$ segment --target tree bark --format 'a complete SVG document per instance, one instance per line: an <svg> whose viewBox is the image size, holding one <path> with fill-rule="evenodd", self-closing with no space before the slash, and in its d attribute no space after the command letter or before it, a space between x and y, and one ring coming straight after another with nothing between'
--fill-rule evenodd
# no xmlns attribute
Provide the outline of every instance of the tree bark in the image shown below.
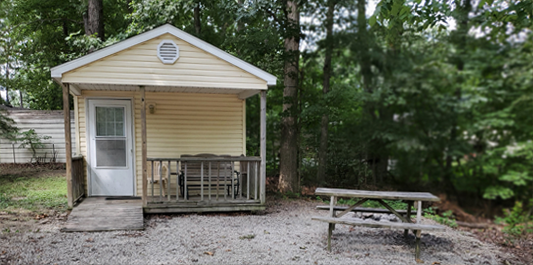
<svg viewBox="0 0 533 265"><path fill-rule="evenodd" d="M132 2L134 0L127 0L127 5L128 11L130 14L134 12L134 7L133 9Z"/></svg>
<svg viewBox="0 0 533 265"><path fill-rule="evenodd" d="M454 92L457 102L461 101L462 95L462 91L461 86L464 81L460 74L464 69L464 55L466 54L467 36L469 29L468 22L469 24L469 14L472 9L471 0L455 0L457 10L456 12L457 28L453 35L452 39L458 51L458 57L456 58L457 78L456 82L457 86ZM452 182L453 172L453 165L452 167L453 158L450 152L452 150L448 150L448 154L446 156L446 162L445 171L441 183L446 192L457 196L457 192ZM450 139L448 149L456 144L458 137L458 133L457 129L458 125L456 109L453 110L455 116L452 123L450 134Z"/></svg>
<svg viewBox="0 0 533 265"><path fill-rule="evenodd" d="M358 27L358 40L360 44L360 62L361 74L363 78L363 88L366 93L371 94L373 93L372 82L371 61L369 55L369 38L367 30L366 9L366 0L358 0L357 6L358 10L358 15L357 19ZM376 185L377 177L377 169L376 164L380 161L377 152L381 146L376 147L377 145L375 140L371 140L366 147L366 159L367 165L372 169L372 180L374 185ZM363 115L365 115L370 122L374 123L378 118L375 112L375 106L370 102L365 102L363 106Z"/></svg>
<svg viewBox="0 0 533 265"><path fill-rule="evenodd" d="M371 85L372 82L371 63L370 59L368 55L368 39L366 15L366 0L358 0L358 16L357 20L358 24L358 38L360 43L361 51L360 49L361 56L361 60L360 64L361 68L361 73L363 77L363 87L366 92L371 93L373 92ZM371 108L367 108L367 113L368 111L373 117L374 115Z"/></svg>
<svg viewBox="0 0 533 265"><path fill-rule="evenodd" d="M68 25L67 21L63 20L62 27L63 29L63 33L65 37L68 37L69 36L68 29Z"/></svg>
<svg viewBox="0 0 533 265"><path fill-rule="evenodd" d="M105 39L104 31L103 10L103 0L88 0L88 8L86 16L84 14L84 19L85 33L88 37L94 34L102 41L106 40Z"/></svg>
<svg viewBox="0 0 533 265"><path fill-rule="evenodd" d="M332 37L332 30L334 22L333 19L335 7L337 0L328 0L328 6L325 23L326 27L325 52L325 56L323 70L323 86L324 102L325 112L322 117L321 124L321 134L319 150L319 158L317 178L317 183L320 184L325 182L327 166L328 137L328 128L329 124L328 107L326 97L330 89L330 82L332 69L331 68L332 55L334 43Z"/></svg>
<svg viewBox="0 0 533 265"><path fill-rule="evenodd" d="M371 94L375 93L373 86L372 60L370 54L370 49L372 45L372 37L368 32L367 28L366 9L366 0L358 0L357 4L358 14L357 20L358 26L358 34L360 66L363 79L363 89L366 93ZM385 147L386 143L381 139L371 139L365 147L366 164L372 171L372 184L375 185L381 184L387 174L388 166L388 155ZM376 125L382 124L385 121L390 120L392 116L387 109L374 102L368 101L363 104L363 114L366 120L369 124L368 130L375 130L379 129Z"/></svg>
<svg viewBox="0 0 533 265"><path fill-rule="evenodd" d="M5 88L6 94L6 101L5 99L6 105L10 106L9 93L9 61L8 63L9 58L6 58L6 68L5 74L6 78ZM8 52L7 54L6 52L6 57L7 57Z"/></svg>
<svg viewBox="0 0 533 265"><path fill-rule="evenodd" d="M243 24L242 19L241 19L237 21L237 33L241 35L244 28L244 22ZM238 0L238 4L240 8L241 7L244 5L244 0ZM237 49L237 54L240 56L242 56L242 52L239 44L239 47Z"/></svg>
<svg viewBox="0 0 533 265"><path fill-rule="evenodd" d="M196 35L198 37L200 37L201 31L200 11L200 2L198 2L194 8L194 23Z"/></svg>
<svg viewBox="0 0 533 265"><path fill-rule="evenodd" d="M281 124L280 171L280 177L278 186L279 192L297 192L299 189L298 183L299 183L297 171L297 157L298 153L297 140L298 137L297 130L296 114L297 110L296 96L298 87L298 73L299 51L299 37L300 31L298 2L289 0L286 3L286 28L284 44L286 59L285 57L284 73L283 110Z"/></svg>
<svg viewBox="0 0 533 265"><path fill-rule="evenodd" d="M241 32L243 30L244 26L244 25L242 21L243 20L239 20L237 23L237 32ZM238 0L238 4L240 8L241 7L244 5L244 0Z"/></svg>

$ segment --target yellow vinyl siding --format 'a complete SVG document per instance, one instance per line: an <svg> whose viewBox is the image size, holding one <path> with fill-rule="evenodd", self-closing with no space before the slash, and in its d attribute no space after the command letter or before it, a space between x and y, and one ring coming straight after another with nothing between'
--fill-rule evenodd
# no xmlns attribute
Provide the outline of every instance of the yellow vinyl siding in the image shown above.
<svg viewBox="0 0 533 265"><path fill-rule="evenodd" d="M85 108L85 102L82 97L74 97L75 117L75 123L77 150L77 154L83 155L84 167L87 168L87 155L86 157L87 152L85 136L86 135L85 130L85 121L86 123L85 115L86 117ZM85 194L88 195L87 174L87 170L83 170L86 182L85 180L84 186L85 190Z"/></svg>
<svg viewBox="0 0 533 265"><path fill-rule="evenodd" d="M140 44L64 74L62 78L62 83L81 83L104 84L131 85L162 86L228 88L237 89L267 89L266 82L249 73L190 44L170 34L166 34ZM157 47L162 40L172 40L179 46L180 56L176 63L169 65L163 64L157 56Z"/></svg>
<svg viewBox="0 0 533 265"><path fill-rule="evenodd" d="M146 92L146 103L156 105L154 114L150 114L147 109L147 137L148 157L171 158L177 158L184 154L212 153L217 154L241 155L245 150L245 120L244 107L245 101L238 99L237 95L214 94L174 93ZM86 120L86 111L85 106L87 98L93 99L133 98L133 105L135 152L136 180L137 197L142 194L142 173L141 169L142 163L141 123L140 116L141 108L140 93L129 91L94 91L82 90L82 96L77 99L80 142L80 151L87 159ZM158 185L155 185L157 194L159 194ZM174 165L172 171L176 171ZM175 190L175 184L171 187Z"/></svg>

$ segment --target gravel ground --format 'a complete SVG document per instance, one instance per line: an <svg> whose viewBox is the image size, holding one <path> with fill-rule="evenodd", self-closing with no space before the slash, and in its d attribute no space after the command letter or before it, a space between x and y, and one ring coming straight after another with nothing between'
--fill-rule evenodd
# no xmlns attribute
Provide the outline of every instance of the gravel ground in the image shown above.
<svg viewBox="0 0 533 265"><path fill-rule="evenodd" d="M327 242L327 224L310 220L313 215L327 215L327 211L313 210L317 203L302 200L292 201L271 199L265 212L254 214L198 214L163 216L152 216L145 219L146 231L127 231L92 233L63 233L59 231L64 222L53 222L39 226L39 232L1 233L0 238L0 264L212 264L416 264L414 260L414 236L404 239L403 231L352 227L339 224L333 234L331 253L325 250ZM498 264L509 259L509 254L503 253L495 246L482 243L467 233L448 228L443 232L422 232L421 259L427 264ZM430 219L423 223L433 223Z"/></svg>

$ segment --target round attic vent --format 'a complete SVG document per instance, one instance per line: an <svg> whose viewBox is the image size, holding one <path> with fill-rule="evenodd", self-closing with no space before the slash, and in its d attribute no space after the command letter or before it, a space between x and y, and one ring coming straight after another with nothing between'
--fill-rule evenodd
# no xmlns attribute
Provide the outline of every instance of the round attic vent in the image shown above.
<svg viewBox="0 0 533 265"><path fill-rule="evenodd" d="M157 54L158 58L165 64L172 64L176 62L176 61L179 57L179 47L171 40L164 40L158 45Z"/></svg>

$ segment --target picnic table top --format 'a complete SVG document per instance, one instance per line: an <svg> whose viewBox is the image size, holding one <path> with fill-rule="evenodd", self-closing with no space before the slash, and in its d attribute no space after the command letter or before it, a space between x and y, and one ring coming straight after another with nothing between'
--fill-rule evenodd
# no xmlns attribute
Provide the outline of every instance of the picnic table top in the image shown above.
<svg viewBox="0 0 533 265"><path fill-rule="evenodd" d="M344 197L363 198L378 199L397 200L420 201L433 201L437 202L441 200L434 195L430 193L426 192L405 192L383 191L354 190L348 189L326 188L320 188L320 187L315 190L315 195L333 196Z"/></svg>

